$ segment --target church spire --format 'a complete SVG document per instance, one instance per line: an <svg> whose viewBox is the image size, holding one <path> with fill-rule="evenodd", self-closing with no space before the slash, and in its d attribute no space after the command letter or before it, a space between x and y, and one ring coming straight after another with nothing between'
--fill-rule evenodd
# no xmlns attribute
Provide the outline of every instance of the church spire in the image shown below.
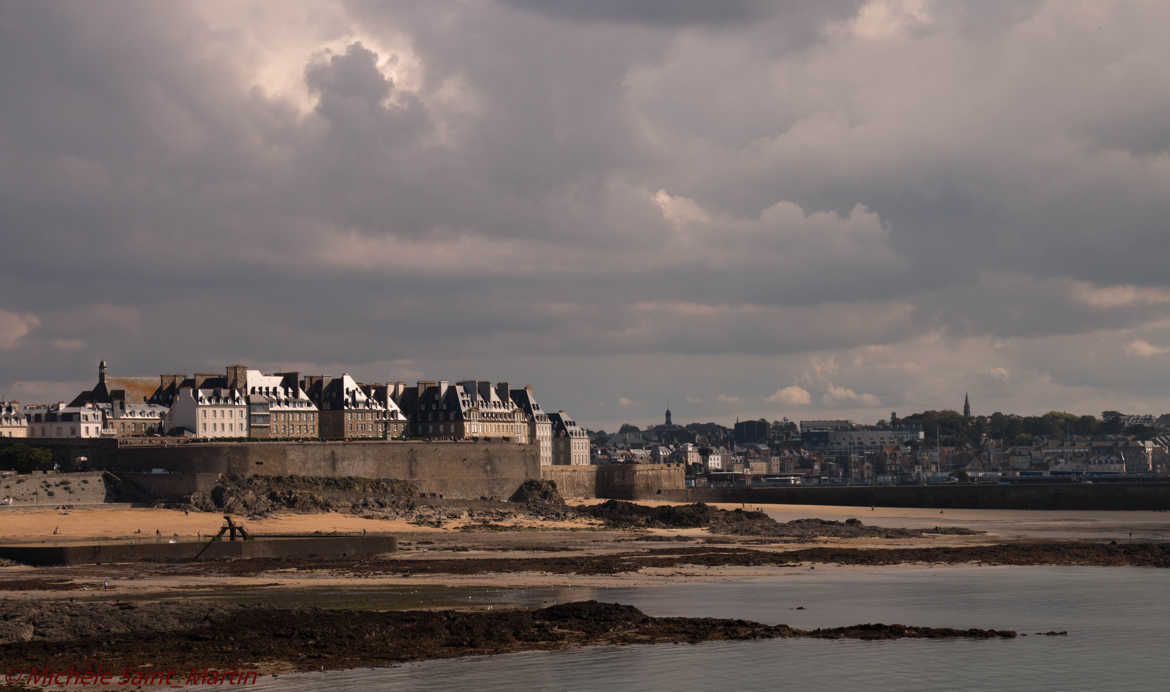
<svg viewBox="0 0 1170 692"><path fill-rule="evenodd" d="M964 398L963 415L966 419L971 417L971 410L968 393L965 393Z"/></svg>
<svg viewBox="0 0 1170 692"><path fill-rule="evenodd" d="M665 412L665 426L672 426L672 414L669 405L669 401L667 401L667 406Z"/></svg>

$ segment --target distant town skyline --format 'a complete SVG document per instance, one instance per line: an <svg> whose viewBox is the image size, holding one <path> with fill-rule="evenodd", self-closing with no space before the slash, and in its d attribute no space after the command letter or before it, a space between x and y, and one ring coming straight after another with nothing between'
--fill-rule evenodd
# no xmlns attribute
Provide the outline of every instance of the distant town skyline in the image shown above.
<svg viewBox="0 0 1170 692"><path fill-rule="evenodd" d="M0 26L0 86L7 95L0 119L0 396L25 401L69 400L103 357L120 376L209 369L237 361L273 371L348 372L361 379L480 378L532 385L591 429L659 420L669 398L677 421L829 417L871 422L902 411L960 407L966 391L976 412L1170 411L1170 232L1169 41L1170 6L1154 3L951 3L898 0L836 0L813 3L641 3L487 0L459 5L387 2L5 3Z"/></svg>

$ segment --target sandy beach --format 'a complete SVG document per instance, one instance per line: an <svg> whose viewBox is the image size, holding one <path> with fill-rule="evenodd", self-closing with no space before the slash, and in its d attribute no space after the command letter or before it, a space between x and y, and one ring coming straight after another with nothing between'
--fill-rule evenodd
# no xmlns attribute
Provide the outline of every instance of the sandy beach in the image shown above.
<svg viewBox="0 0 1170 692"><path fill-rule="evenodd" d="M229 570L223 565L88 565L34 568L16 564L0 566L0 584L33 575L38 579L77 584L77 589L35 589L35 580L19 590L6 589L6 598L66 598L101 589L103 597L150 593L160 596L191 592L207 597L234 588L262 588L269 591L341 588L359 579L363 588L407 584L465 587L587 587L754 578L794 569L789 565L738 564L743 556L729 559L727 564L687 564L684 554L663 567L648 563L635 570L606 574L596 567L564 568L547 561L584 560L609 556L666 555L666 549L715 549L784 552L830 548L855 551L969 548L1006 543L1065 541L1159 542L1170 536L1170 514L1157 512L982 510L947 510L816 506L760 505L755 507L780 522L812 517L835 522L858 517L868 525L925 530L922 536L769 540L748 536L713 535L707 528L612 529L595 519L552 520L521 516L502 519L485 528L466 518L448 520L442 527L422 526L402 519L372 518L340 513L301 514L287 513L256 519L235 518L255 535L352 533L391 534L400 538L400 550L389 557L397 564L417 565L420 572L355 570L352 566L268 563ZM221 514L170 509L117 507L106 509L29 509L0 511L4 543L44 545L112 541L156 542L210 537L224 524ZM931 534L933 527L961 527L981 532L970 535ZM429 567L443 561L460 568L444 575ZM820 569L852 569L851 565L825 564L822 559ZM742 505L724 504L716 507L733 511ZM639 504L658 506L666 504L648 501ZM504 571L491 572L492 563Z"/></svg>
<svg viewBox="0 0 1170 692"><path fill-rule="evenodd" d="M562 616L541 611L510 611L518 604L547 607L550 603L524 601L524 589L558 593L557 599L590 600L600 588L744 581L810 574L813 570L905 569L912 565L937 569L1030 565L1170 567L1170 514L1150 512L1045 512L793 506L720 505L694 516L686 508L645 501L645 512L669 511L684 524L697 515L710 525L673 528L656 523L622 525L572 510L519 506L427 511L442 522L342 513L278 513L260 518L233 517L254 535L356 533L395 535L400 549L380 555L301 559L244 559L200 562L87 564L64 566L0 565L0 644L9 643L4 663L23 664L35 656L64 661L97 644L106 659L130 662L127 646L159 654L188 642L228 633L235 647L188 646L193 657L223 666L250 664L264 672L340 667L459 655L602 644L805 635L753 625L652 620L638 614L621 615L627 635L590 629L588 614L568 634L546 624ZM94 542L156 542L209 537L224 524L220 513L120 507L0 510L4 543L30 545ZM386 627L449 628L459 645L418 644L403 636L353 653L341 646L324 654L313 646L314 623L328 621L342 633L342 623L361 620L371 632ZM811 519L809 533L759 531L783 522ZM248 628L278 626L302 633L296 644ZM502 627L519 632L535 626L545 633L530 639L488 636ZM213 636L198 629L204 621L216 623ZM485 619L470 619L458 613L481 613ZM880 636L920 636L888 631ZM864 629L841 636L869 636Z"/></svg>
<svg viewBox="0 0 1170 692"><path fill-rule="evenodd" d="M987 533L983 540L1130 540L1170 541L1170 512L1138 511L1026 510L994 510L864 507L712 503L713 507L730 510L759 509L780 523L809 517L835 521L857 518L868 524L896 528L966 527ZM117 508L52 509L46 508L0 510L0 541L7 543L79 541L208 536L214 534L224 523L222 514L155 508ZM441 528L423 526L398 519L368 518L352 514L336 513L301 514L281 513L274 516L242 520L256 534L358 532L402 534L459 532L473 521L451 520ZM589 520L554 521L513 518L494 522L500 525L541 529L596 529L601 522ZM601 500L569 500L570 505L598 504ZM670 503L639 499L639 505L662 506ZM686 535L674 529L671 534Z"/></svg>

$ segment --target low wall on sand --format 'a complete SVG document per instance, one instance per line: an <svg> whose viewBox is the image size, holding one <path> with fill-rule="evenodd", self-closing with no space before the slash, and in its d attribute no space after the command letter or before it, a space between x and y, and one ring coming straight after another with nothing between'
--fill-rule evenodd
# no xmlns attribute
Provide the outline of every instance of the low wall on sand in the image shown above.
<svg viewBox="0 0 1170 692"><path fill-rule="evenodd" d="M717 502L857 506L918 507L990 509L1153 510L1170 510L1170 484L1151 482L1119 483L1111 482L1090 484L994 485L966 484L930 486L857 486L738 488L699 488L663 491L661 499L679 502Z"/></svg>
<svg viewBox="0 0 1170 692"><path fill-rule="evenodd" d="M200 560L252 558L304 559L386 553L396 551L398 541L392 536L338 536L228 541L111 543L82 545L37 546L17 545L0 547L0 557L31 565L65 565L122 562L157 561L191 561L198 555Z"/></svg>

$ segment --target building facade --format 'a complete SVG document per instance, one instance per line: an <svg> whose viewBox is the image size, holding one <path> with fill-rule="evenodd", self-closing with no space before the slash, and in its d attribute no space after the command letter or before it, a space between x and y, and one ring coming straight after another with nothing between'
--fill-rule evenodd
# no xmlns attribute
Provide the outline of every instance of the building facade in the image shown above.
<svg viewBox="0 0 1170 692"><path fill-rule="evenodd" d="M398 382L396 399L411 420L410 431L414 437L462 440L498 440L525 444L529 442L529 425L524 412L511 398L511 392L507 382L495 383L470 380L452 384L444 380L420 380L416 386L410 388Z"/></svg>
<svg viewBox="0 0 1170 692"><path fill-rule="evenodd" d="M408 431L408 422L406 414L399 407L394 398L394 394L396 383L391 382L372 384L364 384L360 385L366 393L386 409L386 433L388 439L398 439L404 437Z"/></svg>
<svg viewBox="0 0 1170 692"><path fill-rule="evenodd" d="M736 421L733 432L734 440L737 444L764 443L768 441L770 426L769 422L763 418L756 420Z"/></svg>
<svg viewBox="0 0 1170 692"><path fill-rule="evenodd" d="M563 409L555 413L548 414L552 427L552 457L554 465L588 465L590 461L590 442L586 431L577 424Z"/></svg>
<svg viewBox="0 0 1170 692"><path fill-rule="evenodd" d="M724 449L700 448L699 452L703 464L708 472L716 472L724 470L724 459L726 452Z"/></svg>
<svg viewBox="0 0 1170 692"><path fill-rule="evenodd" d="M329 440L360 439L388 439L391 435L391 416L386 406L372 397L346 372L341 377L309 376L303 378L301 386L318 409L319 438ZM396 413L401 418L401 411Z"/></svg>
<svg viewBox="0 0 1170 692"><path fill-rule="evenodd" d="M246 398L249 424L249 438L254 439L318 439L320 435L319 413L316 405L302 388L298 372L267 375L256 369L246 369L241 373L232 370L238 366L232 366L229 370L229 384L238 383Z"/></svg>
<svg viewBox="0 0 1170 692"><path fill-rule="evenodd" d="M131 403L121 399L115 399L112 403L96 405L103 415L104 434L119 438L140 437L165 434L168 408L160 405L148 403Z"/></svg>
<svg viewBox="0 0 1170 692"><path fill-rule="evenodd" d="M0 438L28 438L28 420L18 401L0 402Z"/></svg>
<svg viewBox="0 0 1170 692"><path fill-rule="evenodd" d="M48 407L26 409L28 421L28 438L101 438L103 423L101 413L95 406L88 404L81 406L67 406L62 402Z"/></svg>
<svg viewBox="0 0 1170 692"><path fill-rule="evenodd" d="M248 413L245 398L239 390L232 388L195 388L184 386L179 388L169 409L165 424L168 432L182 431L202 439L248 438Z"/></svg>

